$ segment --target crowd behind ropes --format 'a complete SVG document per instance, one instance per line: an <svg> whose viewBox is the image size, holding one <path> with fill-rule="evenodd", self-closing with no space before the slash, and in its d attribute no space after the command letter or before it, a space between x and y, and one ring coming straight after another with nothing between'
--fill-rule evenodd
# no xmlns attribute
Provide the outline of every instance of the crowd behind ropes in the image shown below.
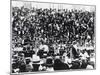
<svg viewBox="0 0 100 75"><path fill-rule="evenodd" d="M62 9L46 8L45 9L41 8L37 8L31 7L33 8L27 8L23 6L21 7L12 7L12 16L11 20L12 26L12 58L11 62L12 66L12 73L30 72L45 71L53 71L64 70L83 69L94 69L95 67L95 31L94 33L95 26L94 18L95 20L95 12L91 11L86 11L75 9L70 10L66 9Z"/></svg>

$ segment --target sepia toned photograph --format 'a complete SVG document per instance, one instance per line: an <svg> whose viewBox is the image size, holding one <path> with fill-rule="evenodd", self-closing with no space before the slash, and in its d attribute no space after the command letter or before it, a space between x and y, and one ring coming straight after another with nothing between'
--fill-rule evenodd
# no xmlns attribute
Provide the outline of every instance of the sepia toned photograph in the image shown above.
<svg viewBox="0 0 100 75"><path fill-rule="evenodd" d="M32 73L51 72L67 71L80 70L91 70L96 69L95 64L96 66L96 41L95 43L96 37L95 31L96 25L96 6L94 5L88 5L74 4L60 3L44 2L32 1L16 0L12 0L11 3L11 13L10 17L11 23L10 28L11 26L11 49L10 51L11 55L10 60L11 58L10 64L11 68L11 72L12 74L21 73Z"/></svg>

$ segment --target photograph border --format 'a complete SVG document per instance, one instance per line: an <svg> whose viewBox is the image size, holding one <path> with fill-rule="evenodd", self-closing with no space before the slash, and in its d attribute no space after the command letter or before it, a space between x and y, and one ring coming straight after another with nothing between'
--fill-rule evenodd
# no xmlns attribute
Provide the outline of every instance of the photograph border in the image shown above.
<svg viewBox="0 0 100 75"><path fill-rule="evenodd" d="M20 0L10 0L10 73L11 75L22 74L34 74L47 73L51 73L60 72L64 72L77 71L85 71L90 70L91 71L92 70L96 70L96 5L92 5L88 4L90 5L84 4L79 4L65 3L51 2L38 1L34 1ZM40 3L44 3L57 4L71 5L76 5L89 6L93 6L95 9L94 13L95 11L95 15L94 19L95 17L94 22L94 31L95 43L95 47L94 45L95 49L95 51L94 49L95 53L95 64L94 69L79 69L65 70L59 70L48 72L50 71L44 71L38 72L40 71L36 72L26 72L16 73L12 73L12 64L11 66L12 61L11 63L12 57L12 24L11 20L12 16L12 1L16 1L25 2L31 2Z"/></svg>

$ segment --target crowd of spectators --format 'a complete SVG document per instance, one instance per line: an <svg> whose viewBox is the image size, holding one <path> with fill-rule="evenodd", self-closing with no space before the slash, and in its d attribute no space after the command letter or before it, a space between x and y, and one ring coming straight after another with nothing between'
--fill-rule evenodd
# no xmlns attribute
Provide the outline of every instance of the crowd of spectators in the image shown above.
<svg viewBox="0 0 100 75"><path fill-rule="evenodd" d="M95 68L95 44L95 31L94 33L95 26L94 28L95 22L95 12L85 11L73 9L71 10L66 9L62 9L44 8L46 9L38 8L25 8L24 6L22 7L12 7L12 18L11 16L12 22L12 71L13 73L26 72L45 71L65 70L78 69L91 69ZM82 47L81 49L78 47Z"/></svg>

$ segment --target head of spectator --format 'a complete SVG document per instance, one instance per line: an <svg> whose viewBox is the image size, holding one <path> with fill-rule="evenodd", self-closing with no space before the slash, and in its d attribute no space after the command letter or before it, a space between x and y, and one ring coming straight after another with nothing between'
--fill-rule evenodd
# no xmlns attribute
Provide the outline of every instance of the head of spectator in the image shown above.
<svg viewBox="0 0 100 75"><path fill-rule="evenodd" d="M54 71L53 67L54 61L53 63L53 59L50 55L48 58L47 56L46 63L47 71Z"/></svg>

